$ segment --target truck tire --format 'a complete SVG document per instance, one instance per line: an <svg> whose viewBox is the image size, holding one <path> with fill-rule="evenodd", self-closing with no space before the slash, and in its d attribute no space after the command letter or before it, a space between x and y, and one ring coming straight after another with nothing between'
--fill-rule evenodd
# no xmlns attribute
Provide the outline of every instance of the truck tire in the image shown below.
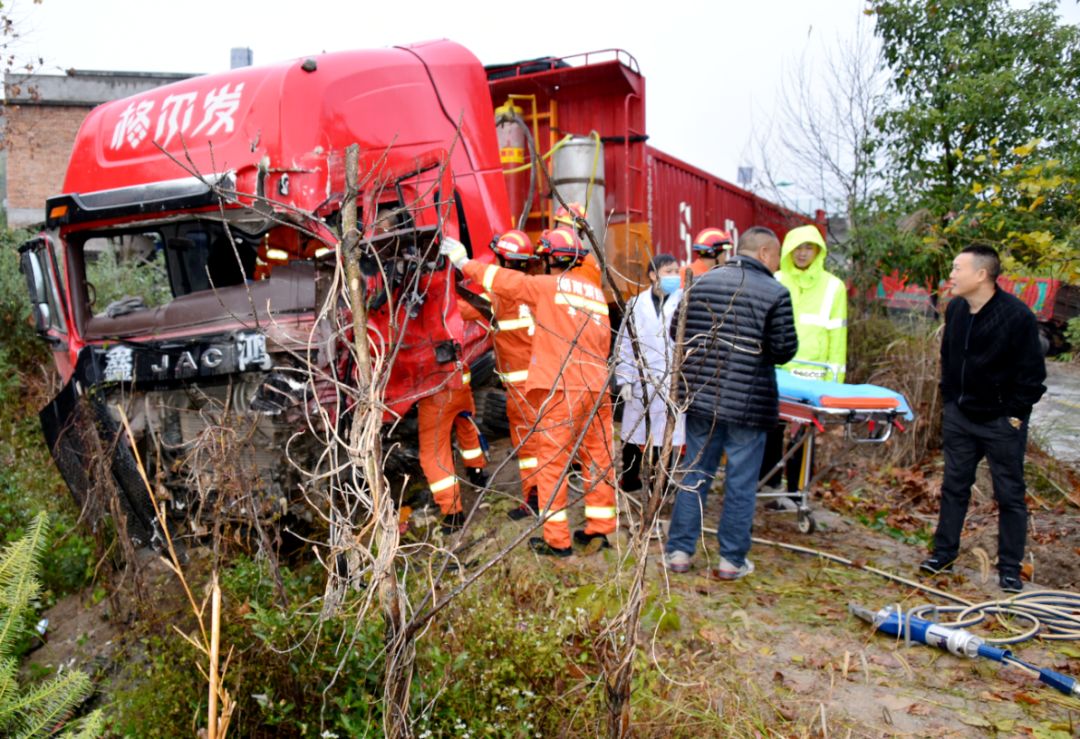
<svg viewBox="0 0 1080 739"><path fill-rule="evenodd" d="M471 377L470 384L473 388L494 387L496 384L496 366L494 354L493 350L488 350L473 360L470 364L469 368Z"/></svg>
<svg viewBox="0 0 1080 739"><path fill-rule="evenodd" d="M504 390L493 388L486 391L479 423L480 430L489 441L500 438L508 437L510 428L506 408L506 394Z"/></svg>

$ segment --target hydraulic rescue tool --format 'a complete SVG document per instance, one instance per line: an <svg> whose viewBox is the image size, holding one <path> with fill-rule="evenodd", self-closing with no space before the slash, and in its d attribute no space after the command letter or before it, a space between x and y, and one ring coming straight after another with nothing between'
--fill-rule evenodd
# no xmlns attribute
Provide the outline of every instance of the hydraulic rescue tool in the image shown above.
<svg viewBox="0 0 1080 739"><path fill-rule="evenodd" d="M917 617L910 611L904 614L898 606L892 605L875 612L856 604L849 604L849 612L872 625L880 632L904 639L908 644L912 641L944 649L958 656L969 658L982 657L1020 668L1040 681L1069 696L1080 697L1080 681L1047 668L1038 668L1015 657L1009 650L990 645L982 638L964 629L945 626Z"/></svg>

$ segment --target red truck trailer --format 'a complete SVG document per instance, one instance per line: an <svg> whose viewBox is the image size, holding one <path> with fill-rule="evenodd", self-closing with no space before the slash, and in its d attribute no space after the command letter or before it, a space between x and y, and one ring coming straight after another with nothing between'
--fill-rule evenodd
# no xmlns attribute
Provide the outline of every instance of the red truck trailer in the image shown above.
<svg viewBox="0 0 1080 739"><path fill-rule="evenodd" d="M1080 315L1080 287L1051 278L1003 274L997 280L999 288L1015 295L1032 309L1038 322L1044 352L1050 355L1059 354L1070 349L1066 337L1066 328L1070 319ZM897 269L880 280L872 297L891 311L903 313L916 313L929 316L937 315L939 307L942 311L950 298L948 282L944 281L939 285L937 293L940 298L936 304L928 287L909 282Z"/></svg>
<svg viewBox="0 0 1080 739"><path fill-rule="evenodd" d="M322 450L348 419L348 384L354 382L347 309L335 284L342 203L345 197L343 151L355 142L362 148L359 206L365 239L360 244L372 356L390 362L384 397L387 422L408 418L416 400L453 381L457 368L490 366L490 342L479 326L462 322L454 297L452 269L436 254L439 233L455 234L484 261L490 236L518 224L535 234L551 225L556 195L589 204L588 216L618 277L610 289L635 293L654 248L685 257L693 232L712 223L742 229L758 222L782 231L804 219L647 146L643 79L634 59L621 50L485 68L462 46L443 41L380 50L336 53L185 80L92 110L78 133L61 194L47 201L43 231L19 249L39 333L50 345L65 388L41 413L43 430L62 475L80 503L92 496L94 450L106 450L131 537L150 544L161 535L133 459L137 450L173 516L191 518L197 506L220 500L209 475L215 466L242 460L250 504L242 510L215 508L215 515L276 517L304 506L321 483ZM111 258L145 271L142 294L104 300L111 287L97 265ZM200 440L211 429L232 429L238 446L225 460L210 458ZM118 408L125 408L137 449L130 449L121 428ZM406 468L416 460L403 451L395 455Z"/></svg>

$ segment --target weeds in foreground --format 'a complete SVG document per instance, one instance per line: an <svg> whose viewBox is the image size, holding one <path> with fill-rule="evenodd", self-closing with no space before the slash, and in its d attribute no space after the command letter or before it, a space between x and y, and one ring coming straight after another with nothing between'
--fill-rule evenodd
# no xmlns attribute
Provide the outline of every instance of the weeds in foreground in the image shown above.
<svg viewBox="0 0 1080 739"><path fill-rule="evenodd" d="M19 686L17 679L17 663L15 657L25 646L30 634L29 622L33 603L41 592L37 576L47 537L47 516L39 513L23 536L10 544L0 555L0 734L10 737L32 737L55 734L66 720L92 692L90 678L79 670L70 670L50 680L30 686ZM103 724L102 713L98 710L90 714L75 727L64 733L65 737L89 738L100 734Z"/></svg>

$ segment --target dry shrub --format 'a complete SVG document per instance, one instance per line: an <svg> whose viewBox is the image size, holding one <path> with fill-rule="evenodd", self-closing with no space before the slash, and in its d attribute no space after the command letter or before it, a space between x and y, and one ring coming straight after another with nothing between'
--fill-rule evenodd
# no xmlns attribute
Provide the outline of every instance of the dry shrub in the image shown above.
<svg viewBox="0 0 1080 739"><path fill-rule="evenodd" d="M908 314L893 315L867 314L850 321L848 338L849 354L847 381L854 383L869 383L887 387L904 394L913 410L916 419L911 423L905 423L906 432L898 434L881 451L891 463L906 466L919 463L941 444L940 349L942 323L936 319Z"/></svg>

